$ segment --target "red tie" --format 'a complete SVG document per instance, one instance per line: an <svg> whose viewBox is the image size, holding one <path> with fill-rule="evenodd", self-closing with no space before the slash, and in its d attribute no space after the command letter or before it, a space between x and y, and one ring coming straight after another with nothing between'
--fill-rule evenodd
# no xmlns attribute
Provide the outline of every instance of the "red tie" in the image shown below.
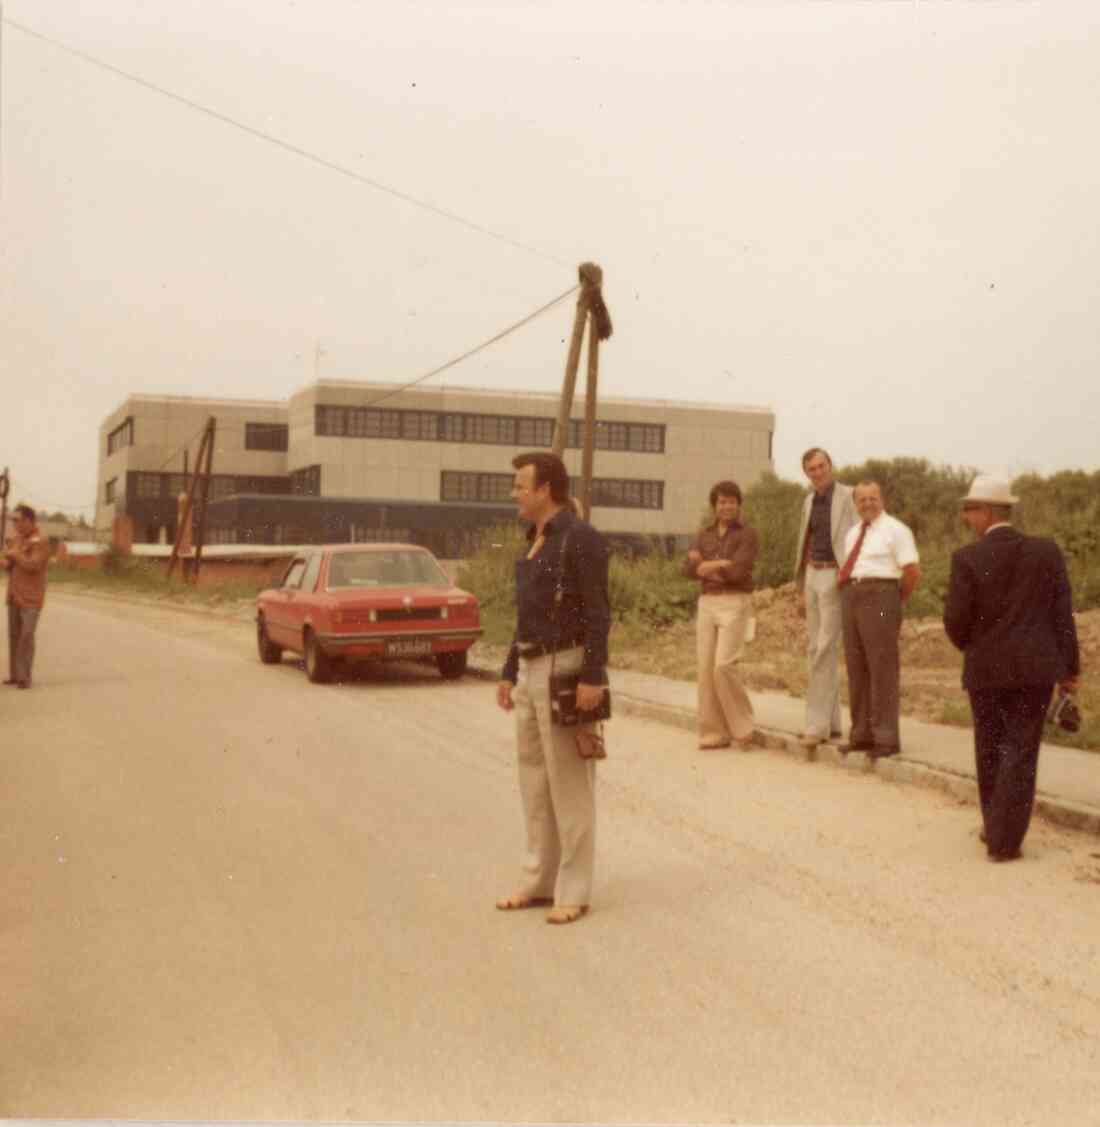
<svg viewBox="0 0 1100 1127"><path fill-rule="evenodd" d="M861 526L860 532L854 545L837 576L837 587L842 587L850 581L856 563L860 553L869 524L865 522Z"/></svg>

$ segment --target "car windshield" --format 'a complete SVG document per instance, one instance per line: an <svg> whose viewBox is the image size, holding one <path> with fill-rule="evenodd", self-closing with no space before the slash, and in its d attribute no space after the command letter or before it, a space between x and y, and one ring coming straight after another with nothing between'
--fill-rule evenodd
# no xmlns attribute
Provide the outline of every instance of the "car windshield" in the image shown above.
<svg viewBox="0 0 1100 1127"><path fill-rule="evenodd" d="M425 552L411 551L336 552L331 558L328 580L328 589L389 586L424 585L450 586L450 580L434 558Z"/></svg>

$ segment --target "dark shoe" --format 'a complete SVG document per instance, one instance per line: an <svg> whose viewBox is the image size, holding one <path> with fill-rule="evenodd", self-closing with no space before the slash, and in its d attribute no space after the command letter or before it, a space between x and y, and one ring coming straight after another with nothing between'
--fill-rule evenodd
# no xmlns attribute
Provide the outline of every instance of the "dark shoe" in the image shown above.
<svg viewBox="0 0 1100 1127"><path fill-rule="evenodd" d="M3 684L8 685L17 685L20 683L14 678L8 678L3 681Z"/></svg>
<svg viewBox="0 0 1100 1127"><path fill-rule="evenodd" d="M874 748L873 742L865 741L853 741L837 745L838 750L843 754L847 755L851 752L871 752Z"/></svg>
<svg viewBox="0 0 1100 1127"><path fill-rule="evenodd" d="M988 850L988 858L991 862L1000 863L1012 861L1021 858L1022 854L1020 848L1003 851Z"/></svg>
<svg viewBox="0 0 1100 1127"><path fill-rule="evenodd" d="M898 754L900 750L899 746L891 745L874 745L869 753L872 759L876 759L890 757Z"/></svg>
<svg viewBox="0 0 1100 1127"><path fill-rule="evenodd" d="M16 681L16 687L20 689L30 689L30 681Z"/></svg>

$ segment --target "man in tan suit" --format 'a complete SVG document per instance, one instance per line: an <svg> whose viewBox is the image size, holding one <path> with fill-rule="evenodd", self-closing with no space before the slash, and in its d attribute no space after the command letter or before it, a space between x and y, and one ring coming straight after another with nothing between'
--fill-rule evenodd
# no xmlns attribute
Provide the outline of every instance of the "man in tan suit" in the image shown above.
<svg viewBox="0 0 1100 1127"><path fill-rule="evenodd" d="M799 594L799 611L807 621L809 678L807 687L805 730L800 738L803 746L812 747L842 734L839 697L839 655L842 630L841 599L836 580L839 565L844 559L844 545L847 532L858 521L851 488L834 480L832 462L827 452L814 446L803 455L802 467L812 487L803 504L795 562L795 579Z"/></svg>

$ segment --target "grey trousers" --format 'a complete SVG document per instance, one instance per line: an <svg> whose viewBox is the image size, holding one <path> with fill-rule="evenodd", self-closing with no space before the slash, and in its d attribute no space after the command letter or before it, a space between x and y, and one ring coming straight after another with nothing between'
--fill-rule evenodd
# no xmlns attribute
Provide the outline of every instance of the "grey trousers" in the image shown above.
<svg viewBox="0 0 1100 1127"><path fill-rule="evenodd" d="M526 827L527 845L519 894L535 897L552 897L556 904L566 906L589 905L594 865L596 817L595 802L595 763L579 757L573 729L551 724L549 686L550 656L530 659L520 659L517 684L514 692L519 782ZM579 671L584 653L578 648L557 653L554 670L560 674Z"/></svg>
<svg viewBox="0 0 1100 1127"><path fill-rule="evenodd" d="M808 644L808 675L805 728L807 734L826 739L841 732L839 659L842 628L841 592L836 583L838 571L835 567L817 569L807 565L804 583Z"/></svg>
<svg viewBox="0 0 1100 1127"><path fill-rule="evenodd" d="M8 603L9 675L13 680L30 683L35 649L35 632L42 608L24 608Z"/></svg>
<svg viewBox="0 0 1100 1127"><path fill-rule="evenodd" d="M850 738L853 743L871 743L880 747L898 748L899 744L900 667L899 642L901 623L900 587L896 581L849 582L842 591L842 622L852 724Z"/></svg>

